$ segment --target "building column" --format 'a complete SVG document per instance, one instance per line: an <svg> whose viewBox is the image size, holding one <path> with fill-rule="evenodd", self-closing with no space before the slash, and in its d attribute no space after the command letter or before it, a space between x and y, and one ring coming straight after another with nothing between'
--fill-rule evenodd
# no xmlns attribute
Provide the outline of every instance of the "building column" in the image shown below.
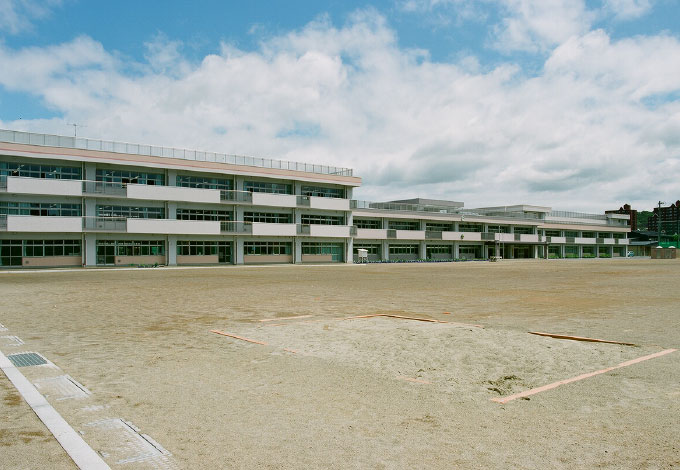
<svg viewBox="0 0 680 470"><path fill-rule="evenodd" d="M346 252L345 262L351 264L354 262L353 259L353 239L354 238L350 237L346 239L345 247L346 247L345 253Z"/></svg>
<svg viewBox="0 0 680 470"><path fill-rule="evenodd" d="M382 260L387 261L389 261L389 248L388 241L384 239L381 243L381 252Z"/></svg>
<svg viewBox="0 0 680 470"><path fill-rule="evenodd" d="M168 169L167 172L167 179L166 184L169 186L176 186L177 180L177 171L174 169Z"/></svg>
<svg viewBox="0 0 680 470"><path fill-rule="evenodd" d="M92 233L86 233L84 236L85 246L83 247L85 258L84 266L96 266L96 234Z"/></svg>
<svg viewBox="0 0 680 470"><path fill-rule="evenodd" d="M302 248L301 250L302 239L299 237L295 237L293 243L293 263L296 264L300 264L302 261Z"/></svg>
<svg viewBox="0 0 680 470"><path fill-rule="evenodd" d="M453 246L453 257L454 259L458 259L460 258L459 243L454 243Z"/></svg>
<svg viewBox="0 0 680 470"><path fill-rule="evenodd" d="M170 202L166 202L166 218L169 219L175 220L177 217L177 203L172 201L168 201Z"/></svg>
<svg viewBox="0 0 680 470"><path fill-rule="evenodd" d="M95 163L85 163L84 166L84 170L83 179L89 181L96 181L96 167Z"/></svg>
<svg viewBox="0 0 680 470"><path fill-rule="evenodd" d="M177 235L169 235L167 238L167 266L177 266Z"/></svg>
<svg viewBox="0 0 680 470"><path fill-rule="evenodd" d="M233 256L234 264L240 265L244 265L244 240L240 237L235 237L233 244L234 250Z"/></svg>
<svg viewBox="0 0 680 470"><path fill-rule="evenodd" d="M419 259L426 259L427 255L426 248L426 242L424 241L420 241L419 244L419 251L418 256L419 254Z"/></svg>

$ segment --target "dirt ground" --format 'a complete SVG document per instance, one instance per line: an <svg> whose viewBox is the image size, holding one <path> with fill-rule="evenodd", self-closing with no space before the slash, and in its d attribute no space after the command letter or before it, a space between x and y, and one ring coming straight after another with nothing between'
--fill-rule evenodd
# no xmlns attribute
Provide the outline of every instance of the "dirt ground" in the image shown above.
<svg viewBox="0 0 680 470"><path fill-rule="evenodd" d="M680 351L503 404L491 400L680 346L680 261L639 259L589 260L529 260L427 264L335 266L230 267L195 269L87 270L0 273L0 321L8 330L0 335L17 336L26 344L14 346L11 338L0 338L0 349L5 355L34 350L56 365L19 368L30 381L44 384L65 373L91 391L90 397L65 399L44 385L40 391L112 468L417 469L560 469L565 468L680 469ZM76 468L4 376L0 375L0 469ZM156 458L119 443L120 418L130 422L172 454ZM638 346L569 341L531 335L527 331L541 331L629 342ZM421 322L390 317L346 318L374 314L390 314L440 320L448 323ZM211 333L215 329L266 343L261 345Z"/></svg>

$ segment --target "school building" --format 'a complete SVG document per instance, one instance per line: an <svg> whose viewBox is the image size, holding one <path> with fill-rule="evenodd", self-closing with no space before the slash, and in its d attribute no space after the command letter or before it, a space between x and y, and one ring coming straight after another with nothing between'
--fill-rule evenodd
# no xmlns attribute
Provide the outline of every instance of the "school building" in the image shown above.
<svg viewBox="0 0 680 470"><path fill-rule="evenodd" d="M462 202L420 199L385 202L355 201L351 192L362 183L351 169L338 167L164 147L5 130L0 130L0 267L10 267L244 264L354 262L359 249L367 250L369 261L448 260L502 258L569 258L626 256L630 220L626 214L590 214L554 211L549 207L522 205L465 209Z"/></svg>

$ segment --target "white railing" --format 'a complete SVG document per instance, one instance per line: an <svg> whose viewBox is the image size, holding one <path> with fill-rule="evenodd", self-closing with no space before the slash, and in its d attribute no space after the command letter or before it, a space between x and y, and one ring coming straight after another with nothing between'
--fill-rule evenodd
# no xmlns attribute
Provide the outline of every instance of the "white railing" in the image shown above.
<svg viewBox="0 0 680 470"><path fill-rule="evenodd" d="M12 143L98 151L189 160L212 162L254 167L286 170L329 175L352 176L354 170L346 168L272 159L192 150L177 148L92 139L77 137L62 136L0 129L0 141Z"/></svg>

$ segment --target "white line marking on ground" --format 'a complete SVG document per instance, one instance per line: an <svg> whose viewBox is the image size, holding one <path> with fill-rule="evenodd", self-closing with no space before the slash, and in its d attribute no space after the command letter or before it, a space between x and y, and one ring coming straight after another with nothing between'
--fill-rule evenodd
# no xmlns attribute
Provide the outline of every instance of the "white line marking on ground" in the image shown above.
<svg viewBox="0 0 680 470"><path fill-rule="evenodd" d="M20 346L26 343L17 336L7 335L5 336L0 336L1 339L5 339L7 344L5 345L10 346Z"/></svg>
<svg viewBox="0 0 680 470"><path fill-rule="evenodd" d="M10 361L4 354L0 351L0 367L7 377L14 385L24 399L57 440L78 467L82 470L110 470L109 466L104 461L75 431L38 391Z"/></svg>

